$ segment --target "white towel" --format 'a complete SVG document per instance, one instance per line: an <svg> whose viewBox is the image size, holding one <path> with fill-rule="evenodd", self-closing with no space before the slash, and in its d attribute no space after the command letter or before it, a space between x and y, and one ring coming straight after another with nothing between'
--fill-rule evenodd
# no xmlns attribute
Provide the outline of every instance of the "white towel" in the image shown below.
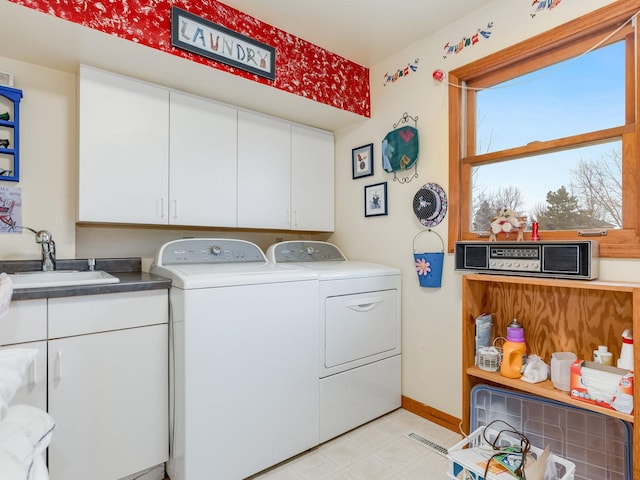
<svg viewBox="0 0 640 480"><path fill-rule="evenodd" d="M13 290L13 283L10 277L5 273L0 273L0 319L4 317L8 312Z"/></svg>

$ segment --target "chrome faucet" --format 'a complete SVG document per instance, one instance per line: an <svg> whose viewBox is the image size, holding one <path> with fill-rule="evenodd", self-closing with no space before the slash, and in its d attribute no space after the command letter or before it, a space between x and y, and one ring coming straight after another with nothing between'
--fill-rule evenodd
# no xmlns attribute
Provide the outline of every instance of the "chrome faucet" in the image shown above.
<svg viewBox="0 0 640 480"><path fill-rule="evenodd" d="M53 240L52 234L46 230L43 230L36 232L36 243L40 244L42 248L42 271L52 271L56 270L55 247L55 243Z"/></svg>
<svg viewBox="0 0 640 480"><path fill-rule="evenodd" d="M43 271L52 271L56 270L55 245L52 235L49 231L45 230L37 231L29 227L22 226L20 227L28 230L35 234L35 242L41 245L42 252L41 269Z"/></svg>

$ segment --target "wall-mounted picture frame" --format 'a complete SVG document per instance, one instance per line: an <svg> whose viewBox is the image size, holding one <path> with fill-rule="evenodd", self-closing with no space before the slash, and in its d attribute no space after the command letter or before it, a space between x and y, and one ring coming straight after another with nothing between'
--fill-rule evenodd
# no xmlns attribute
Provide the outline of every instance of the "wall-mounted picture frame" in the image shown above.
<svg viewBox="0 0 640 480"><path fill-rule="evenodd" d="M387 182L383 182L377 184L369 185L364 187L364 199L365 203L364 205L365 217L388 215L387 194Z"/></svg>
<svg viewBox="0 0 640 480"><path fill-rule="evenodd" d="M171 10L171 45L187 51L266 78L275 81L276 51L275 47L265 44L243 34L236 32L172 5Z"/></svg>
<svg viewBox="0 0 640 480"><path fill-rule="evenodd" d="M373 143L352 149L352 165L353 179L374 175L373 148Z"/></svg>

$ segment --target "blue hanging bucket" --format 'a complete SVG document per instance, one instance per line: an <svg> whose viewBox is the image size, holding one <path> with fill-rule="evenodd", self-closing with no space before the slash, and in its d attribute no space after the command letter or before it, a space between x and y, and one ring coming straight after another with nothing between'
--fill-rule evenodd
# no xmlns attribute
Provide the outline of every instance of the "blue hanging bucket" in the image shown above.
<svg viewBox="0 0 640 480"><path fill-rule="evenodd" d="M413 242L414 262L419 281L420 287L433 288L441 288L442 275L444 255L444 243L439 234L431 229L427 229L417 234L414 238ZM441 252L429 252L417 253L415 245L416 240L422 233L433 233L439 238L442 248Z"/></svg>

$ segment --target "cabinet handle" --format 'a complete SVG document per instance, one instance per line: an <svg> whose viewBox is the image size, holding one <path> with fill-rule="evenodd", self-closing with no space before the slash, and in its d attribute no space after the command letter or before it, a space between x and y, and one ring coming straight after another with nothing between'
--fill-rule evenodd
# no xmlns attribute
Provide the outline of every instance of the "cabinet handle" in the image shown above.
<svg viewBox="0 0 640 480"><path fill-rule="evenodd" d="M177 219L178 215L177 210L177 201L175 198L172 203L172 215L174 219Z"/></svg>
<svg viewBox="0 0 640 480"><path fill-rule="evenodd" d="M55 358L56 362L55 375L55 380L61 380L62 378L62 351L58 350L56 353L56 357Z"/></svg>
<svg viewBox="0 0 640 480"><path fill-rule="evenodd" d="M37 358L34 358L33 363L32 361L30 372L29 385L35 385L37 382Z"/></svg>
<svg viewBox="0 0 640 480"><path fill-rule="evenodd" d="M164 198L161 198L159 202L159 217L164 219L165 215Z"/></svg>
<svg viewBox="0 0 640 480"><path fill-rule="evenodd" d="M297 210L295 211L294 212L294 226L298 226L297 214Z"/></svg>

